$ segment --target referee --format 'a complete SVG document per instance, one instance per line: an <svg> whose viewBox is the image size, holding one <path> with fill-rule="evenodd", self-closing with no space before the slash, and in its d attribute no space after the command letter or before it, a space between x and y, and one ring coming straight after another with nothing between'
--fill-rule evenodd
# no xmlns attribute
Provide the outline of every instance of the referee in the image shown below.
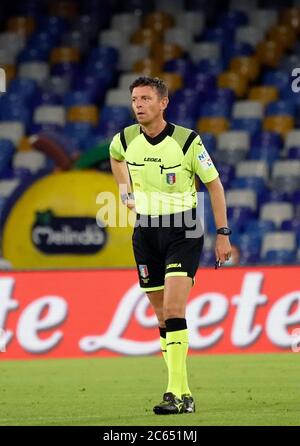
<svg viewBox="0 0 300 446"><path fill-rule="evenodd" d="M111 164L113 175L120 188L123 203L137 212L137 218L132 238L135 259L141 288L145 291L154 309L158 320L161 348L168 370L168 385L161 402L152 409L157 414L191 413L195 411L195 403L188 384L186 365L186 359L188 348L188 331L185 317L186 303L199 264L199 260L203 245L203 232L199 231L196 217L197 195L195 184L195 173L208 189L217 231L215 252L217 262L222 263L230 258L231 248L228 236L231 232L227 225L224 191L217 172L198 134L194 131L165 121L164 114L169 102L167 86L159 78L139 77L130 86L132 107L138 123L125 128L113 138L110 147Z"/></svg>

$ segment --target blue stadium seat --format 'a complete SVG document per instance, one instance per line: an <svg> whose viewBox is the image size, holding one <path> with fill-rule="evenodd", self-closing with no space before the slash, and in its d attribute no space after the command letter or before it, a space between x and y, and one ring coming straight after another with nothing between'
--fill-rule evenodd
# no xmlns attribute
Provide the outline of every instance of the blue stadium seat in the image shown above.
<svg viewBox="0 0 300 446"><path fill-rule="evenodd" d="M68 24L67 20L60 16L43 16L39 21L38 31L42 32L42 31L46 30L52 34L50 35L59 36L68 30L70 25Z"/></svg>
<svg viewBox="0 0 300 446"><path fill-rule="evenodd" d="M278 148L274 146L269 146L271 147L260 147L262 148L255 147L251 148L248 157L251 160L260 160L265 161L270 165L279 158L280 154L280 152Z"/></svg>
<svg viewBox="0 0 300 446"><path fill-rule="evenodd" d="M254 118L233 118L231 122L231 129L236 130L246 130L251 134L253 134L261 130L262 126L262 123L260 119Z"/></svg>
<svg viewBox="0 0 300 446"><path fill-rule="evenodd" d="M163 71L166 72L174 72L179 74L184 77L192 74L196 71L194 63L188 58L176 58L178 59L173 59L165 63Z"/></svg>
<svg viewBox="0 0 300 446"><path fill-rule="evenodd" d="M233 207L228 207L227 212L229 222L232 223L239 228L244 228L247 222L252 218L253 218L254 214L251 208L249 207L240 206L237 206Z"/></svg>
<svg viewBox="0 0 300 446"><path fill-rule="evenodd" d="M295 104L289 101L280 100L278 101L272 102L267 105L265 110L265 114L266 116L273 115L294 115L296 111L296 107Z"/></svg>
<svg viewBox="0 0 300 446"><path fill-rule="evenodd" d="M33 103L34 107L42 105L58 105L62 104L62 99L60 95L53 93L55 92L45 91L39 91L35 97Z"/></svg>
<svg viewBox="0 0 300 446"><path fill-rule="evenodd" d="M241 177L234 179L231 185L232 188L243 188L241 189L247 188L252 189L258 193L262 193L266 188L266 186L263 178L259 177L251 176L247 177Z"/></svg>
<svg viewBox="0 0 300 446"><path fill-rule="evenodd" d="M18 63L29 62L42 61L46 61L48 60L49 50L42 49L33 47L27 47L18 54L17 61Z"/></svg>
<svg viewBox="0 0 300 446"><path fill-rule="evenodd" d="M268 233L276 230L276 227L274 222L265 220L258 220L252 219L246 224L245 229L245 233L251 234L262 237L264 235Z"/></svg>
<svg viewBox="0 0 300 446"><path fill-rule="evenodd" d="M296 159L294 160L300 159L300 146L291 146L288 151L288 158L291 159Z"/></svg>
<svg viewBox="0 0 300 446"><path fill-rule="evenodd" d="M210 92L208 97L208 94L206 98L210 101L217 101L217 102L226 104L230 107L232 106L235 99L235 96L233 90L228 88L217 88Z"/></svg>
<svg viewBox="0 0 300 446"><path fill-rule="evenodd" d="M220 102L215 101L212 101L208 102L200 103L197 112L197 118L204 117L222 117L229 118L231 113L231 108L228 104Z"/></svg>
<svg viewBox="0 0 300 446"><path fill-rule="evenodd" d="M260 263L260 257L259 253L253 252L246 250L241 250L240 255L240 264L241 266L248 265L255 265L259 263Z"/></svg>
<svg viewBox="0 0 300 446"><path fill-rule="evenodd" d="M87 105L95 103L95 99L91 91L85 90L74 90L66 93L63 100L64 107L68 107L80 105Z"/></svg>
<svg viewBox="0 0 300 446"><path fill-rule="evenodd" d="M92 135L94 131L94 127L89 123L81 122L70 122L65 125L65 126L63 130L64 134L75 142L78 148L83 149L84 145L85 139Z"/></svg>
<svg viewBox="0 0 300 446"><path fill-rule="evenodd" d="M264 147L276 147L281 150L282 145L282 141L280 135L274 132L266 131L262 131L256 133L252 135L251 140L251 147L255 148L259 150Z"/></svg>
<svg viewBox="0 0 300 446"><path fill-rule="evenodd" d="M0 139L0 178L1 178L5 170L10 166L15 149L14 145L10 140L4 139Z"/></svg>
<svg viewBox="0 0 300 446"><path fill-rule="evenodd" d="M74 76L78 73L80 69L80 65L76 63L72 63L64 62L65 63L60 63L54 64L51 68L51 75L54 76L69 76L73 77Z"/></svg>
<svg viewBox="0 0 300 446"><path fill-rule="evenodd" d="M230 10L220 14L218 17L217 22L218 25L225 28L234 29L240 26L247 25L248 23L248 16L246 12L239 10L241 11L235 10Z"/></svg>
<svg viewBox="0 0 300 446"><path fill-rule="evenodd" d="M266 253L266 254L262 259L263 262L269 265L277 265L294 264L296 261L296 252L287 250L271 250Z"/></svg>
<svg viewBox="0 0 300 446"><path fill-rule="evenodd" d="M215 152L216 148L216 138L213 134L209 133L201 133L200 137L205 147L209 153L209 154L213 154Z"/></svg>
<svg viewBox="0 0 300 446"><path fill-rule="evenodd" d="M215 254L213 250L203 250L200 260L200 265L205 266L212 266L215 264L216 258Z"/></svg>
<svg viewBox="0 0 300 446"><path fill-rule="evenodd" d="M86 63L89 65L93 65L96 62L101 61L109 67L110 66L115 66L118 62L119 58L119 54L117 49L113 47L103 46L94 48L89 52Z"/></svg>
<svg viewBox="0 0 300 446"><path fill-rule="evenodd" d="M217 164L217 168L219 172L220 178L225 189L227 189L231 183L234 177L234 175L235 169L233 165L228 164L220 162L220 163ZM212 156L213 158L213 154L212 152Z"/></svg>
<svg viewBox="0 0 300 446"><path fill-rule="evenodd" d="M219 59L201 59L196 65L196 70L203 73L210 74L216 76L223 72L225 70L225 66L224 62L221 58Z"/></svg>
<svg viewBox="0 0 300 446"><path fill-rule="evenodd" d="M223 27L219 26L215 26L217 27L211 27L206 29L203 34L201 40L206 41L211 41L219 43L223 45L225 41L226 42L230 42L234 40L234 34L235 34L233 29L227 29Z"/></svg>
<svg viewBox="0 0 300 446"><path fill-rule="evenodd" d="M263 74L262 79L262 84L265 85L269 85L277 87L280 91L281 91L289 87L290 87L290 83L291 81L289 77L285 71L277 70L268 70Z"/></svg>
<svg viewBox="0 0 300 446"><path fill-rule="evenodd" d="M207 95L210 95L216 88L216 80L215 76L212 75L199 72L199 73L188 74L185 78L185 87L188 88L194 89L195 92L203 92Z"/></svg>
<svg viewBox="0 0 300 446"><path fill-rule="evenodd" d="M279 190L271 189L267 189L262 193L257 196L257 197L259 204L260 205L264 204L268 202L280 202L289 201L289 197L290 198L286 192Z"/></svg>
<svg viewBox="0 0 300 446"><path fill-rule="evenodd" d="M33 48L46 51L49 51L56 46L59 40L59 36L56 35L51 33L48 29L42 31L36 32L31 35L28 40L28 44L30 48Z"/></svg>

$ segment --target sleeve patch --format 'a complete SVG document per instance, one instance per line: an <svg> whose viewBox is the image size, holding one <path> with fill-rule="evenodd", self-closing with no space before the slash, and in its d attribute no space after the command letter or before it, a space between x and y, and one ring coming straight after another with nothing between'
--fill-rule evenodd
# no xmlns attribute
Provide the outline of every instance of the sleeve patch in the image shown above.
<svg viewBox="0 0 300 446"><path fill-rule="evenodd" d="M205 171L213 166L213 163L207 151L205 150L204 150L199 154L197 156L198 160L201 166Z"/></svg>

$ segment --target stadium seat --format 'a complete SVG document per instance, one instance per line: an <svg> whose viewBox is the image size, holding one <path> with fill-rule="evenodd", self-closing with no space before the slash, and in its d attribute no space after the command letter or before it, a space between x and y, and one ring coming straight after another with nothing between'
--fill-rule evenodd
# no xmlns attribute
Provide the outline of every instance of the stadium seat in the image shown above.
<svg viewBox="0 0 300 446"><path fill-rule="evenodd" d="M264 111L263 106L260 101L244 100L239 100L234 102L232 114L234 118L262 118L263 116Z"/></svg>
<svg viewBox="0 0 300 446"><path fill-rule="evenodd" d="M65 110L63 106L47 105L37 106L34 112L34 116L33 119L34 123L39 124L45 123L54 124L61 126L65 125Z"/></svg>
<svg viewBox="0 0 300 446"><path fill-rule="evenodd" d="M282 250L294 252L296 248L296 238L294 233L292 232L277 231L269 234L264 235L262 243L261 256L264 257L268 251Z"/></svg>
<svg viewBox="0 0 300 446"><path fill-rule="evenodd" d="M293 29L293 28L283 24L279 24L281 25L275 25L269 30L268 35L270 39L278 42L285 49L291 49L294 44L296 40L296 33Z"/></svg>
<svg viewBox="0 0 300 446"><path fill-rule="evenodd" d="M232 188L237 188L252 189L258 194L262 194L266 190L266 186L265 182L263 178L253 175L252 176L240 177L235 178L232 182L231 185ZM236 161L239 162L240 160ZM231 161L230 158L229 161Z"/></svg>
<svg viewBox="0 0 300 446"><path fill-rule="evenodd" d="M20 183L20 179L16 178L12 178L14 179L10 179L0 180L0 192L1 190L0 196L3 198L7 198L12 195L12 194L19 185Z"/></svg>
<svg viewBox="0 0 300 446"><path fill-rule="evenodd" d="M291 115L291 116L295 115L296 111L296 109L295 104L292 103L288 101L280 100L279 101L275 101L270 103L266 106L265 113L266 116L283 115Z"/></svg>
<svg viewBox="0 0 300 446"><path fill-rule="evenodd" d="M24 35L16 32L11 32L7 31L5 32L1 32L0 35L0 48L6 49L8 51L15 56L25 47L26 39Z"/></svg>
<svg viewBox="0 0 300 446"><path fill-rule="evenodd" d="M156 33L153 29L149 28L141 28L134 32L130 38L130 43L132 44L145 46L149 48L151 48L155 43L163 41L162 40L162 34L158 33Z"/></svg>
<svg viewBox="0 0 300 446"><path fill-rule="evenodd" d="M137 73L122 73L119 78L118 89L123 90L124 90L128 89L129 92L129 87L139 76Z"/></svg>
<svg viewBox="0 0 300 446"><path fill-rule="evenodd" d="M80 51L78 48L70 47L56 47L58 48L54 48L51 52L50 58L50 62L53 64L66 63L78 63L80 60Z"/></svg>
<svg viewBox="0 0 300 446"><path fill-rule="evenodd" d="M281 249L283 250L271 250L267 251L262 260L265 264L270 265L283 265L294 264L296 261L296 253L295 251L285 250Z"/></svg>
<svg viewBox="0 0 300 446"><path fill-rule="evenodd" d="M243 206L248 207L254 211L256 210L256 195L254 191L245 189L232 189L226 192L226 200L227 206L232 207L240 206L241 207Z"/></svg>
<svg viewBox="0 0 300 446"><path fill-rule="evenodd" d="M162 70L163 63L162 61L158 61L151 58L145 58L134 63L133 67L133 71L141 75L153 77L157 77L157 76Z"/></svg>
<svg viewBox="0 0 300 446"><path fill-rule="evenodd" d="M229 130L231 131L225 131L220 134L218 139L217 146L218 150L235 150L239 149L241 150L248 151L250 146L249 147L250 141L248 132L242 131L235 131Z"/></svg>
<svg viewBox="0 0 300 446"><path fill-rule="evenodd" d="M166 84L168 88L168 89L171 94L178 90L182 88L183 84L183 80L181 75L177 73L175 73L161 72L158 77L163 80Z"/></svg>
<svg viewBox="0 0 300 446"><path fill-rule="evenodd" d="M129 41L129 37L128 35L123 33L119 30L113 29L107 29L109 30L104 30L99 33L98 42L100 47L101 46L109 46L117 49L123 52L123 48L127 46Z"/></svg>
<svg viewBox="0 0 300 446"><path fill-rule="evenodd" d="M238 97L242 97L246 93L247 87L248 86L247 79L244 75L237 73L233 71L225 71L225 72L219 75L218 78L218 86L222 88L229 88L233 90L237 96Z"/></svg>
<svg viewBox="0 0 300 446"><path fill-rule="evenodd" d="M281 44L277 41L273 40L266 40L261 42L257 45L256 52L257 57L260 63L264 66L274 68L278 67L281 58L283 54L283 48Z"/></svg>
<svg viewBox="0 0 300 446"><path fill-rule="evenodd" d="M230 66L230 70L239 74L246 77L249 81L253 81L258 77L260 70L260 68L258 60L255 56L245 56L241 57L238 57L231 59Z"/></svg>
<svg viewBox="0 0 300 446"><path fill-rule="evenodd" d="M191 33L188 28L186 29L178 27L172 27L174 28L167 29L164 34L164 41L167 43L175 43L181 48L187 51L191 48L193 39L193 37Z"/></svg>
<svg viewBox="0 0 300 446"><path fill-rule="evenodd" d="M300 129L296 129L294 130L288 131L285 136L285 141L284 143L286 153L290 147L296 146L300 146Z"/></svg>
<svg viewBox="0 0 300 446"><path fill-rule="evenodd" d="M266 32L269 28L277 23L278 19L278 13L276 9L253 9L249 14L249 21L251 25L256 27L260 29L264 32Z"/></svg>
<svg viewBox="0 0 300 446"><path fill-rule="evenodd" d="M106 105L113 106L127 106L131 104L129 89L127 88L125 89L112 89L108 90L106 98Z"/></svg>
<svg viewBox="0 0 300 446"><path fill-rule="evenodd" d="M282 11L280 15L280 22L285 25L289 27L294 29L294 31L299 32L300 30L300 9L296 7L294 8L288 8Z"/></svg>
<svg viewBox="0 0 300 446"><path fill-rule="evenodd" d="M60 1L56 2L51 2L49 6L49 10L50 14L68 19L72 19L76 16L78 15L78 4L73 2L67 1Z"/></svg>
<svg viewBox="0 0 300 446"><path fill-rule="evenodd" d="M14 65L16 61L16 55L5 48L1 48L0 46L0 64L1 66L5 64L12 65Z"/></svg>
<svg viewBox="0 0 300 446"><path fill-rule="evenodd" d="M231 129L234 130L246 130L251 134L253 134L261 130L262 124L261 125L261 120L256 118L236 118L231 120Z"/></svg>
<svg viewBox="0 0 300 446"><path fill-rule="evenodd" d="M11 121L9 122L4 121L0 122L0 138L10 140L16 147L23 136L25 132L24 124L22 122L16 121L15 122Z"/></svg>
<svg viewBox="0 0 300 446"><path fill-rule="evenodd" d="M261 206L260 213L260 219L263 220L273 221L278 229L284 220L291 219L293 216L293 206L289 203L272 202L270 203L266 203Z"/></svg>
<svg viewBox="0 0 300 446"><path fill-rule="evenodd" d="M190 75L196 71L197 71L196 67L190 59L182 57L183 58L179 58L173 59L165 63L163 71L168 72L175 73L179 74L184 78L189 75Z"/></svg>
<svg viewBox="0 0 300 446"><path fill-rule="evenodd" d="M254 25L255 26L251 26L249 25L247 26L243 26L239 27L236 31L236 41L239 42L243 42L248 43L254 47L256 47L258 43L260 43L264 38L264 34L263 30L260 29Z"/></svg>
<svg viewBox="0 0 300 446"><path fill-rule="evenodd" d="M207 59L219 59L221 52L220 46L218 43L212 42L197 42L199 43L194 43L191 49L190 54L191 59L195 62L199 62L200 60Z"/></svg>
<svg viewBox="0 0 300 446"><path fill-rule="evenodd" d="M175 17L176 25L185 29L189 29L192 34L195 35L199 35L203 32L205 24L205 15L203 11L179 11L176 15Z"/></svg>
<svg viewBox="0 0 300 446"><path fill-rule="evenodd" d="M130 34L134 32L139 28L140 24L140 16L136 14L134 14L122 12L123 13L118 13L113 15L111 19L111 29L113 29L121 31L123 35Z"/></svg>
<svg viewBox="0 0 300 446"><path fill-rule="evenodd" d="M264 118L263 122L263 126L264 130L277 132L278 133L282 136L284 137L287 132L294 128L295 122L293 117L288 115L281 115L277 114L279 115L268 116Z"/></svg>
<svg viewBox="0 0 300 446"><path fill-rule="evenodd" d="M248 97L251 100L258 101L262 103L262 105L266 105L270 102L275 101L279 98L279 92L277 88L272 86L256 86L251 88Z"/></svg>
<svg viewBox="0 0 300 446"><path fill-rule="evenodd" d="M254 216L254 214L251 208L247 206L241 205L243 206L227 206L227 215L229 223L229 226L233 226L242 231L248 221Z"/></svg>
<svg viewBox="0 0 300 446"><path fill-rule="evenodd" d="M49 67L48 63L44 62L24 62L19 65L19 69L18 73L19 77L32 79L37 81L37 83L41 85L49 76Z"/></svg>
<svg viewBox="0 0 300 446"><path fill-rule="evenodd" d="M265 72L262 77L262 84L265 85L277 87L280 92L284 91L286 88L290 88L290 80L288 75L287 77L287 73L283 70L276 69L272 69Z"/></svg>
<svg viewBox="0 0 300 446"><path fill-rule="evenodd" d="M268 166L266 162L261 160L262 161L245 160L247 161L242 161L237 164L236 169L236 177L243 177L254 176L258 177L263 178L265 182L268 180Z"/></svg>
<svg viewBox="0 0 300 446"><path fill-rule="evenodd" d="M184 9L184 0L154 0L154 9L168 13L172 15L176 13L176 14L182 12Z"/></svg>
<svg viewBox="0 0 300 446"><path fill-rule="evenodd" d="M36 23L34 18L30 16L11 16L8 20L6 26L6 30L12 32L26 36L30 35L35 29L36 27Z"/></svg>
<svg viewBox="0 0 300 446"><path fill-rule="evenodd" d="M35 150L30 150L32 151L21 152L17 152L14 157L13 160L13 166L15 169L20 168L24 168L29 169L32 173L36 173L46 167L46 156L42 153Z"/></svg>
<svg viewBox="0 0 300 446"><path fill-rule="evenodd" d="M299 177L300 177L300 160L281 160L283 161L278 161L274 163L272 172L272 176L273 178L290 176Z"/></svg>
<svg viewBox="0 0 300 446"><path fill-rule="evenodd" d="M170 60L181 57L183 54L183 48L182 48L178 45L174 43L169 43L165 42L163 43L155 43L152 48L151 52L151 56L160 63L163 64Z"/></svg>
<svg viewBox="0 0 300 446"><path fill-rule="evenodd" d="M122 71L131 71L135 63L140 60L143 59L147 58L149 55L149 50L147 47L140 45L129 45L125 47L124 47L120 55L120 59L119 61L118 68Z"/></svg>
<svg viewBox="0 0 300 446"><path fill-rule="evenodd" d="M69 108L67 114L67 118L69 122L76 122L87 123L92 125L95 126L98 124L99 120L99 112L98 108L94 105L82 105L80 106L73 106Z"/></svg>
<svg viewBox="0 0 300 446"><path fill-rule="evenodd" d="M172 27L176 24L175 23L174 17L170 14L163 11L157 11L146 15L143 20L143 23L144 27L148 27L153 29L158 32L163 32L167 29Z"/></svg>
<svg viewBox="0 0 300 446"><path fill-rule="evenodd" d="M205 132L210 133L216 136L225 131L228 130L229 126L229 121L226 119L222 117L212 117L208 118L202 118L197 121L197 129L200 133Z"/></svg>

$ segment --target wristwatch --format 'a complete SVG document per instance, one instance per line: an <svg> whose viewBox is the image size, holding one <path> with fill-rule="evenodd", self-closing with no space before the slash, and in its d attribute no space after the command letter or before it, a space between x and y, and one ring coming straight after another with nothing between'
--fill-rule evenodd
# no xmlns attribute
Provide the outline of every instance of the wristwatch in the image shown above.
<svg viewBox="0 0 300 446"><path fill-rule="evenodd" d="M129 200L133 200L134 198L134 194L130 192L131 193L122 193L121 196L121 200L124 205L125 203L125 202Z"/></svg>
<svg viewBox="0 0 300 446"><path fill-rule="evenodd" d="M217 234L225 235L228 236L232 234L232 230L230 228L226 227L220 227L222 228L218 228L216 232L217 232Z"/></svg>

